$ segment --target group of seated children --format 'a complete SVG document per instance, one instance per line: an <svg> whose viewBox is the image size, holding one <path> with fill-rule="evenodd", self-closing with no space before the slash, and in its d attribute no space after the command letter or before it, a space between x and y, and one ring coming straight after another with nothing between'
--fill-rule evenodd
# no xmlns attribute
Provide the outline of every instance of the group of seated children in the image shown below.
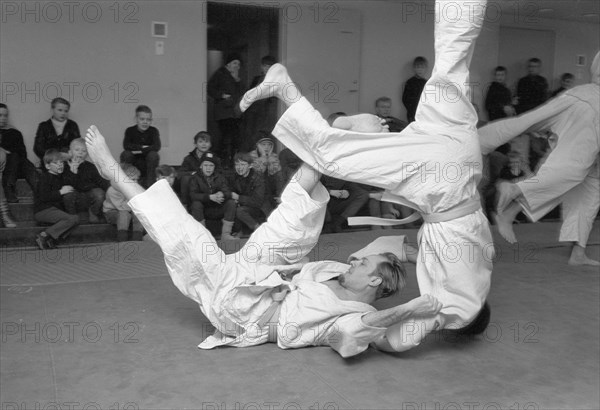
<svg viewBox="0 0 600 410"><path fill-rule="evenodd" d="M259 131L253 151L237 153L234 157L234 169L224 169L221 160L211 150L211 135L203 130L193 137L194 148L184 159L178 171L166 165L159 165L160 136L158 129L152 126L152 110L144 104L136 107L135 118L136 124L126 129L120 161L123 172L146 188L160 178L168 178L185 206L195 219L204 224L209 220L217 220L221 225L221 239L237 238L240 234L252 232L260 225L278 204L285 185L301 165L301 161L288 149L276 154L274 137L268 131ZM2 164L7 166L2 177L4 191L0 205L4 222L10 219L8 211L1 203L18 202L14 184L18 176L24 176L34 189L34 218L37 222L51 225L35 237L40 249L52 248L80 223L79 215L85 213L90 223L99 223L104 219L117 227L117 240L142 240L143 232L141 224L132 213L121 193L111 187L109 182L101 177L93 164L87 161L87 150L76 122L68 118L70 103L61 97L51 101L52 117L39 125L34 144L34 151L42 161L40 172L28 161L22 135L16 130L8 126L8 109L4 104L0 105L0 140L6 159ZM391 205L379 205L380 193L368 187L324 177L322 181L332 195L328 210L329 231L339 232L349 216L353 216L368 203L373 216L395 217L400 214L398 208ZM15 226L11 219L5 226Z"/></svg>
<svg viewBox="0 0 600 410"><path fill-rule="evenodd" d="M180 197L183 204L197 221L206 226L206 220L215 220L221 222L221 239L233 239L238 237L232 233L241 234L244 230L253 232L270 213L278 203L285 184L284 175L281 169L278 156L274 151L274 139L267 133L262 133L256 144L256 149L248 153L239 152L234 155L234 171L223 169L221 160L211 150L211 135L203 131L195 135L194 140L195 149L185 157L179 171L180 181Z"/></svg>

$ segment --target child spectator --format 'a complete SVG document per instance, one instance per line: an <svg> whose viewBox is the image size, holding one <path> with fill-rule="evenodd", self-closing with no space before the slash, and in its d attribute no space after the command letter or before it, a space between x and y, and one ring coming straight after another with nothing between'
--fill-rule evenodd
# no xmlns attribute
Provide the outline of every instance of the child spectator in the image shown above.
<svg viewBox="0 0 600 410"><path fill-rule="evenodd" d="M284 148L279 154L280 167L281 167L283 175L284 184L287 184L303 163L301 159L288 148Z"/></svg>
<svg viewBox="0 0 600 410"><path fill-rule="evenodd" d="M236 214L236 218L252 231L256 230L260 224L258 220L265 217L261 209L265 198L265 181L262 174L251 168L253 158L247 153L236 153L234 156L235 175L230 179L231 197L237 203Z"/></svg>
<svg viewBox="0 0 600 410"><path fill-rule="evenodd" d="M222 228L221 239L237 239L231 235L235 218L236 210L236 203L231 197L231 192L224 177L220 173L215 173L215 169L217 162L216 156L211 152L207 152L201 157L199 173L194 174L190 182L191 213L194 218L206 227L206 219L222 219Z"/></svg>
<svg viewBox="0 0 600 410"><path fill-rule="evenodd" d="M64 183L62 174L64 169L63 153L56 149L51 149L46 152L43 158L45 170L40 176L34 198L34 220L38 222L54 224L47 229L36 236L36 242L39 248L43 250L56 247L56 242L63 238L75 227L79 224L79 216L66 213L63 203L63 196L74 191L73 187Z"/></svg>
<svg viewBox="0 0 600 410"><path fill-rule="evenodd" d="M6 198L4 192L2 185L0 185L0 215L3 226L7 228L16 228L17 226L15 222L12 219ZM2 178L5 167L7 154L4 148L0 147L0 178Z"/></svg>
<svg viewBox="0 0 600 410"><path fill-rule="evenodd" d="M485 100L485 108L487 112L489 121L494 121L503 118L516 115L515 109L513 105L516 101L512 96L510 89L506 86L507 69L502 66L495 67L494 76L494 80L490 85L487 92ZM500 152L504 153L508 152L509 147L505 145L505 150Z"/></svg>
<svg viewBox="0 0 600 410"><path fill-rule="evenodd" d="M69 149L70 142L75 139L81 137L78 125L72 120L68 119L68 115L70 110L70 102L63 98L58 97L51 101L52 117L48 120L39 124L36 134L34 144L34 152L41 160L45 155L46 151L50 149L55 149L66 153Z"/></svg>
<svg viewBox="0 0 600 410"><path fill-rule="evenodd" d="M6 156L5 167L2 179L2 184L7 202L12 203L19 202L16 193L16 181L18 177L24 177L27 181L33 190L36 187L38 175L34 166L27 158L27 152L21 132L14 128L10 127L8 122L9 114L8 107L4 104L0 103L0 147L4 149Z"/></svg>
<svg viewBox="0 0 600 410"><path fill-rule="evenodd" d="M428 67L428 60L420 56L414 59L413 64L413 68L415 75L406 82L402 96L402 100L407 112L407 119L408 123L415 121L415 116L422 92L427 81L426 74Z"/></svg>
<svg viewBox="0 0 600 410"><path fill-rule="evenodd" d="M131 226L131 240L136 241L141 241L143 237L143 229L142 225L127 203L128 202L121 192L111 186L106 193L106 198L103 204L103 211L107 221L111 224L116 225L117 229L117 242L123 242L128 240L130 224ZM137 182L141 174L139 170L132 165L128 164L123 164L122 170L133 182Z"/></svg>
<svg viewBox="0 0 600 410"><path fill-rule="evenodd" d="M375 102L375 114L379 117L386 120L386 124L388 125L389 132L401 132L407 125L407 123L391 115L392 107L392 102L391 98L385 96L378 98Z"/></svg>
<svg viewBox="0 0 600 410"><path fill-rule="evenodd" d="M70 157L65 164L65 169L63 172L63 180L70 185L74 187L74 191L64 196L65 209L68 213L75 214L81 211L87 211L89 216L89 222L93 224L100 223L102 215L102 208L106 192L111 183L101 177L95 165L86 160L87 156L87 149L83 138L79 138L71 141L69 153Z"/></svg>
<svg viewBox="0 0 600 410"><path fill-rule="evenodd" d="M264 177L265 187L265 196L261 208L264 215L268 216L279 202L279 198L286 184L286 180L283 173L278 155L274 152L275 146L275 141L272 135L264 131L259 131L260 136L256 144L255 150L249 152L253 160L251 167Z"/></svg>
<svg viewBox="0 0 600 410"><path fill-rule="evenodd" d="M331 228L334 233L341 232L343 224L347 222L347 218L355 216L358 212L369 200L369 193L356 183L345 181L324 175L321 178L321 182L329 192L331 198L327 206L327 213L331 222Z"/></svg>
<svg viewBox="0 0 600 410"><path fill-rule="evenodd" d="M569 73L565 73L561 75L560 82L560 87L553 92L551 96L552 97L554 97L566 90L573 88L575 80L575 76L573 74Z"/></svg>
<svg viewBox="0 0 600 410"><path fill-rule="evenodd" d="M200 160L205 152L209 152L212 146L211 139L211 135L205 131L199 131L194 137L194 141L195 149L190 152L184 159L178 173L180 184L181 202L187 210L190 204L189 187L192 175L198 171L200 167ZM220 162L219 158L215 158L216 164L216 172L220 171Z"/></svg>
<svg viewBox="0 0 600 410"><path fill-rule="evenodd" d="M161 143L158 129L152 126L152 110L147 106L141 105L136 108L136 125L130 127L126 129L123 143L124 150L120 157L120 162L133 165L140 170L142 183L146 188L152 185L155 181L155 169L159 163L159 152L161 148Z"/></svg>
<svg viewBox="0 0 600 410"><path fill-rule="evenodd" d="M168 165L163 164L158 166L155 171L156 181L166 179L172 188L177 177L177 173L175 169Z"/></svg>

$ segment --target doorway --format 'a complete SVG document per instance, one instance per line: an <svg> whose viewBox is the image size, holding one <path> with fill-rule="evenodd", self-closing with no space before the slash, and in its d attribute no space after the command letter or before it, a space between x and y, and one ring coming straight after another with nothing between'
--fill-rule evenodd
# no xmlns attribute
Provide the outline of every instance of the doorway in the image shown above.
<svg viewBox="0 0 600 410"><path fill-rule="evenodd" d="M266 56L273 56L277 62L280 56L279 47L279 9L275 7L265 7L249 6L238 3L223 3L207 2L207 78L210 79L217 70L223 66L228 55L235 53L241 57L240 80L242 93L248 89L256 77L262 74L261 69L261 59ZM261 113L260 120L250 119L252 113L247 113L237 120L243 145L239 149L245 151L253 148L253 143L256 138L258 131L264 130L270 133L277 119L277 104L270 104L274 107ZM221 138L221 132L214 115L214 100L207 94L207 128L213 139L213 150L218 151Z"/></svg>

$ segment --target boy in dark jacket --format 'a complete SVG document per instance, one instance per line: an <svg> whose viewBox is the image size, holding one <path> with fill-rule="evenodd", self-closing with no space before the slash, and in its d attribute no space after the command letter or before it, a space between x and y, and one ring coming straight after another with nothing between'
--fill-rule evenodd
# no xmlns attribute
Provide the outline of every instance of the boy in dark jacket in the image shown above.
<svg viewBox="0 0 600 410"><path fill-rule="evenodd" d="M141 105L136 108L136 125L126 128L123 144L124 151L121 153L120 162L133 165L141 171L142 175L142 185L148 187L155 182L155 169L159 164L159 152L161 148L161 143L158 129L152 126L152 110L147 106Z"/></svg>
<svg viewBox="0 0 600 410"><path fill-rule="evenodd" d="M178 171L178 175L180 186L179 190L181 194L181 200L184 207L189 208L190 200L189 192L190 186L190 181L194 173L198 172L200 165L200 160L204 153L209 152L212 146L211 139L211 135L205 131L199 131L194 137L194 143L195 149L188 154L184 159ZM216 165L215 173L220 171L220 159L215 157Z"/></svg>
<svg viewBox="0 0 600 410"><path fill-rule="evenodd" d="M215 169L217 162L215 155L211 152L206 152L201 158L199 171L193 176L190 182L191 213L194 218L201 223L206 226L205 219L222 219L222 230L221 239L237 239L231 235L236 212L236 202L232 199L230 190L224 177L220 173L215 173Z"/></svg>
<svg viewBox="0 0 600 410"><path fill-rule="evenodd" d="M237 203L236 218L254 232L260 225L257 220L265 217L261 209L265 196L265 180L263 175L251 168L252 158L249 153L236 153L234 157L234 163L236 174L230 179L231 193L232 199Z"/></svg>
<svg viewBox="0 0 600 410"><path fill-rule="evenodd" d="M54 224L36 236L36 242L39 248L43 250L55 247L58 240L65 237L67 233L79 224L79 219L77 215L73 215L66 212L63 203L63 196L74 191L74 188L70 185L65 184L62 174L64 169L64 164L61 152L55 149L49 149L43 158L43 161L46 171L41 174L34 197L34 221Z"/></svg>
<svg viewBox="0 0 600 410"><path fill-rule="evenodd" d="M34 144L34 152L42 161L47 150L51 149L55 149L66 153L69 149L70 142L75 139L81 137L77 123L67 118L70 110L70 102L60 97L51 100L52 117L48 120L39 124L36 134Z"/></svg>

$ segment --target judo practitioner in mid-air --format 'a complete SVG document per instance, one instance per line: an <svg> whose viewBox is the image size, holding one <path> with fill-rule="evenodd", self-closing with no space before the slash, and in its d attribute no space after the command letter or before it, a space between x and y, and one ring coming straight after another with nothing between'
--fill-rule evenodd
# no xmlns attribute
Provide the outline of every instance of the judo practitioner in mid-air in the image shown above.
<svg viewBox="0 0 600 410"><path fill-rule="evenodd" d="M388 329L388 335L397 331L403 343L395 350L406 350L418 344L431 330L470 327L472 333L482 332L489 321L489 308L485 302L490 288L493 252L493 244L488 222L481 208L477 185L481 178L482 160L476 125L477 115L469 97L469 66L477 38L483 24L486 1L437 1L435 20L435 66L422 94L415 121L400 133L389 133L379 118L368 114L336 118L332 128L301 94L283 65L277 64L271 67L263 83L246 93L240 103L240 111L245 111L254 101L274 96L283 101L287 107L272 133L306 163L334 177L379 187L385 190L382 200L399 203L415 209L423 215L424 223L419 233L419 251L416 270L421 294L430 294L444 305L439 313L425 320L404 320Z"/></svg>
<svg viewBox="0 0 600 410"><path fill-rule="evenodd" d="M274 130L305 162L283 192L281 204L253 234L238 253L225 255L209 232L186 212L166 181L158 181L146 191L126 177L109 151L104 138L95 126L90 127L85 138L89 154L103 176L129 199L129 204L152 238L162 249L171 278L181 292L197 302L206 316L216 328L216 332L201 343L200 348L228 345L241 347L275 341L281 349L327 344L345 357L360 353L372 345L384 351L403 351L418 345L431 330L451 328L462 334L481 333L489 321L489 309L483 306L490 287L492 242L488 224L481 210L477 192L481 159L475 126L476 114L462 85L468 82L468 67L476 38L483 22L484 2L460 1L458 15L442 16L438 8L436 22L436 68L425 92L434 93L419 108L416 122L401 134L365 133L332 128L303 98L291 105ZM351 257L349 265L331 261L301 263L317 242L323 223L329 196L312 164L322 167L331 161L340 167L335 175L385 188L392 199L419 209L425 220L420 236L420 257L416 262L421 296L401 305L378 311L371 305L376 299L396 293L405 283L400 259L407 260L405 247L397 237L380 238ZM267 93L261 85L253 100L273 95L284 99L283 90L291 81L282 65L275 65L269 72L265 81L279 84L274 93ZM361 131L385 131L376 116L344 117L336 126ZM298 268L300 272L289 281L282 277ZM450 104L439 97L441 92L456 99ZM249 106L250 100L246 99L239 104L242 111Z"/></svg>
<svg viewBox="0 0 600 410"><path fill-rule="evenodd" d="M387 333L388 327L403 321L425 319L436 315L442 305L433 296L423 295L404 304L378 311L371 305L375 300L395 294L405 286L405 272L400 259L407 261L409 247L398 237L379 238L362 250L352 255L349 264L327 261L305 263L306 256L316 244L324 221L329 194L319 181L320 175L313 169L304 164L283 192L280 204L237 253L225 255L209 231L185 210L167 181L158 181L146 191L123 172L109 151L104 138L93 125L85 137L89 155L103 176L129 200L129 204L154 241L159 244L164 254L166 265L174 283L183 294L197 302L205 315L216 328L215 334L205 339L199 347L207 349L222 345L242 347L274 342L283 349L319 345L329 345L344 357L356 355L372 345L384 351L395 351L404 344L397 333ZM299 271L289 282L281 277Z"/></svg>
<svg viewBox="0 0 600 410"><path fill-rule="evenodd" d="M515 183L503 182L498 185L499 199L496 220L499 231L506 240L512 243L517 242L511 225L517 214L523 211L534 223L562 202L563 221L558 241L574 243L568 264L600 266L600 262L587 257L585 250L592 227L600 206L600 174L598 161L600 149L600 55L598 52L591 66L592 82L570 89L536 109L517 117L493 122L479 129L483 154L488 154L499 146L526 132L550 132L556 136L552 150L535 175Z"/></svg>

